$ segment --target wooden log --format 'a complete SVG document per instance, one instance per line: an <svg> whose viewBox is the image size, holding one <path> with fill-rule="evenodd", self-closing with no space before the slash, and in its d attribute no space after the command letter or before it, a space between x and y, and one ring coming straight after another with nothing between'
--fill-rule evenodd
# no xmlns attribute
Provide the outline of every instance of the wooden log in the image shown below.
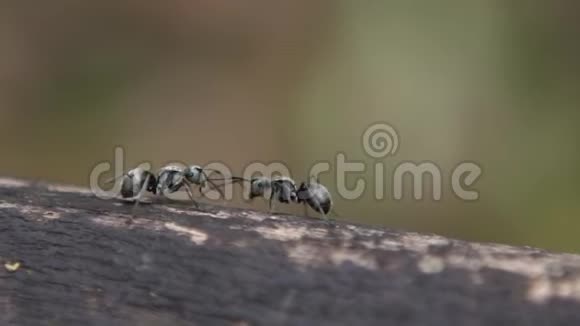
<svg viewBox="0 0 580 326"><path fill-rule="evenodd" d="M199 211L183 203L154 202L137 208L119 201L98 199L86 189L2 178L0 182L0 325L442 325L580 325L580 256L495 244L470 243L434 235L406 232L339 222L329 225L318 219L293 216L274 216L258 211L206 205Z"/></svg>

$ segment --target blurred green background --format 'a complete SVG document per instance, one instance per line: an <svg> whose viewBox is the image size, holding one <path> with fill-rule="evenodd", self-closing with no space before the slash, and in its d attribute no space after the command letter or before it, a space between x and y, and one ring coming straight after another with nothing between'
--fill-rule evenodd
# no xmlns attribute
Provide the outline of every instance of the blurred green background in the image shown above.
<svg viewBox="0 0 580 326"><path fill-rule="evenodd" d="M366 126L384 120L397 128L401 140L399 153L385 161L390 168L403 161L434 161L446 172L462 161L476 161L485 172L476 185L481 197L478 202L461 202L450 192L449 175L444 173L444 197L442 202L411 200L410 191L404 201L376 200L370 190L358 201L335 200L343 219L419 231L434 232L463 239L531 245L556 250L580 252L580 171L579 130L576 125L580 118L580 2L559 0L493 1L354 1L344 0L244 1L202 0L14 1L0 0L0 175L36 178L88 186L89 171L99 162L113 159L114 145L125 147L127 168L146 160L158 167L171 160L203 164L219 160L240 171L246 163L277 161L287 162L298 180L314 162L333 159L338 152L345 152L349 160L376 162L364 154L360 138ZM321 178L337 196L332 173ZM364 176L373 185L371 168Z"/></svg>

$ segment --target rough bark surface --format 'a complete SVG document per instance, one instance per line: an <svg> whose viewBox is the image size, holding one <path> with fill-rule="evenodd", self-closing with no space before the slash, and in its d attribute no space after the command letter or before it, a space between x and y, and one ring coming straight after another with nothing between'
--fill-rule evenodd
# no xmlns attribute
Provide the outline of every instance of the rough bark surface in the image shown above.
<svg viewBox="0 0 580 326"><path fill-rule="evenodd" d="M119 201L98 199L85 189L27 182L5 178L0 180L0 325L442 325L580 325L580 256L550 253L539 249L472 243L440 237L343 223L327 224L317 219L292 216L273 216L255 211L204 205L204 211L198 211L184 204L163 202L140 206L134 211L133 206Z"/></svg>

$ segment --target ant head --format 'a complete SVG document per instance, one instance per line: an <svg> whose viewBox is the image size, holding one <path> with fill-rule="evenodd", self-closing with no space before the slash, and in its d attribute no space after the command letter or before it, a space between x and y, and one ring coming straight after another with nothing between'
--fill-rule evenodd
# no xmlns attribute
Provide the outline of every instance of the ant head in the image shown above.
<svg viewBox="0 0 580 326"><path fill-rule="evenodd" d="M250 199L255 198L253 197L263 196L265 193L266 189L270 188L271 186L271 180L265 177L255 177L257 178L252 178L250 181Z"/></svg>
<svg viewBox="0 0 580 326"><path fill-rule="evenodd" d="M296 191L292 191L290 194L290 201L293 202L298 202L298 196Z"/></svg>
<svg viewBox="0 0 580 326"><path fill-rule="evenodd" d="M307 182L302 182L298 188L295 193L296 195L296 199L295 201L299 203L305 202L310 196L309 184L305 183Z"/></svg>
<svg viewBox="0 0 580 326"><path fill-rule="evenodd" d="M261 187L269 187L271 183L271 181L269 178L263 177L254 177L250 179L250 182L252 186Z"/></svg>
<svg viewBox="0 0 580 326"><path fill-rule="evenodd" d="M204 176L203 170L200 166L194 165L185 168L184 173L183 173L185 178L189 181L195 184L198 184L205 179Z"/></svg>
<svg viewBox="0 0 580 326"><path fill-rule="evenodd" d="M202 169L200 166L196 165L192 165L187 167L184 169L184 174L188 174L199 173L203 170Z"/></svg>

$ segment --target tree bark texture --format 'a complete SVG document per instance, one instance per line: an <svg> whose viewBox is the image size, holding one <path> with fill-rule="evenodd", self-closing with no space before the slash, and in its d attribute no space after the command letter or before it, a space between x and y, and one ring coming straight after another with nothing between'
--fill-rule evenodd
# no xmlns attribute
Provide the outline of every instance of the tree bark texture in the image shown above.
<svg viewBox="0 0 580 326"><path fill-rule="evenodd" d="M203 204L201 212L186 204L162 200L136 207L123 201L98 199L86 189L0 177L0 325L442 325L580 325L580 256L504 245L472 243L442 237L339 222L328 224L320 219L286 215L270 215L264 212Z"/></svg>

